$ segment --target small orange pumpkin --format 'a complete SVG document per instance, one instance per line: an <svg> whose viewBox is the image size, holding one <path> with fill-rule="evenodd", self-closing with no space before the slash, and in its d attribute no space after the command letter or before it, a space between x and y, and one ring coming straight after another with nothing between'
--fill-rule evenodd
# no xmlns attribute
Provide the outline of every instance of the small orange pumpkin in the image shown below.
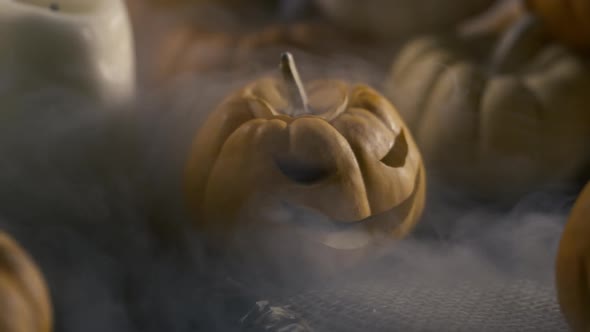
<svg viewBox="0 0 590 332"><path fill-rule="evenodd" d="M587 332L590 328L590 213L590 181L579 196L571 212L560 241L556 264L556 278L559 303L563 313L573 332Z"/></svg>
<svg viewBox="0 0 590 332"><path fill-rule="evenodd" d="M50 332L52 328L52 310L48 290L42 275L30 256L6 233L0 232L0 331L7 332Z"/></svg>
<svg viewBox="0 0 590 332"><path fill-rule="evenodd" d="M526 0L525 2L528 8L540 17L549 33L564 43L570 46L581 49L590 49L590 0Z"/></svg>

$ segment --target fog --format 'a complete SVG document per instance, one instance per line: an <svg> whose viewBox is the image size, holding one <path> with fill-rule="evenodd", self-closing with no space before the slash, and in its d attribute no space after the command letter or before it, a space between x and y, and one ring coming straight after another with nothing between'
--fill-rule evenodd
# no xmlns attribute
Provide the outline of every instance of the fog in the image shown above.
<svg viewBox="0 0 590 332"><path fill-rule="evenodd" d="M566 330L557 305L554 286L554 260L561 231L579 187L565 185L531 193L509 203L480 202L437 177L436 169L428 175L428 200L424 218L409 238L394 242L346 271L316 278L313 271L289 268L290 260L276 254L272 273L260 268L213 259L205 254L202 245L204 235L195 232L182 193L182 173L193 137L204 120L225 95L261 75L276 70L280 53L271 48L253 56L245 69L184 75L165 89L145 84L139 87L137 101L115 108L105 107L69 91L50 89L30 94L22 102L5 107L0 134L0 228L8 232L35 258L48 282L55 311L55 331L72 332L238 331L242 328L254 331L421 331L557 331ZM329 76L379 86L384 73L365 59L351 55L321 56L293 48L304 79ZM240 321L261 300L293 316L282 330L274 326L270 315L264 323L252 316ZM150 52L150 45L138 43L138 56ZM314 256L304 248L300 254ZM269 60L276 53L276 64Z"/></svg>

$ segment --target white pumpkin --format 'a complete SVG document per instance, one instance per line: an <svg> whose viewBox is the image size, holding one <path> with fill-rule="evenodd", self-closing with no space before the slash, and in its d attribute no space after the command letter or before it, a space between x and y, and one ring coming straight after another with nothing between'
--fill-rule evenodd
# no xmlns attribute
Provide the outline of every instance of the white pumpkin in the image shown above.
<svg viewBox="0 0 590 332"><path fill-rule="evenodd" d="M4 83L0 88L1 96L6 103L6 98L20 98L31 92L35 92L49 86L76 90L101 102L110 104L124 102L133 97L135 86L135 63L132 31L125 4L122 0L0 0L0 82Z"/></svg>

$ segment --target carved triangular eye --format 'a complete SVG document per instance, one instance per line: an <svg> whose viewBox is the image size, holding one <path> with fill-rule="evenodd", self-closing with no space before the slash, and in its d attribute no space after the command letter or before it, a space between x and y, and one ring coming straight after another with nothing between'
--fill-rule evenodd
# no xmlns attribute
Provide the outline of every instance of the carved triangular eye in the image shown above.
<svg viewBox="0 0 590 332"><path fill-rule="evenodd" d="M406 160L408 153L408 146L404 130L401 130L399 135L397 137L394 144L390 150L381 160L385 165L392 167L401 167L405 165Z"/></svg>
<svg viewBox="0 0 590 332"><path fill-rule="evenodd" d="M316 165L302 162L295 159L276 159L275 162L280 171L288 178L295 182L308 185L316 183L328 177L332 173L330 169Z"/></svg>

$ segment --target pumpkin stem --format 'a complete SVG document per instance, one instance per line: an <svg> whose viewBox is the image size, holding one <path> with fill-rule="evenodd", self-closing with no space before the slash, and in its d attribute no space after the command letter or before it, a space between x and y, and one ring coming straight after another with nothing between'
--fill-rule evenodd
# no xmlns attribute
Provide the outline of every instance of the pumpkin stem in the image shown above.
<svg viewBox="0 0 590 332"><path fill-rule="evenodd" d="M290 97L290 101L294 103L297 101L299 102L299 109L303 109L304 113L309 113L308 98L302 83L297 69L292 54L288 52L284 52L281 56L280 68L282 73L283 78L287 84L288 89Z"/></svg>
<svg viewBox="0 0 590 332"><path fill-rule="evenodd" d="M544 32L540 21L534 14L526 14L504 33L501 36L493 51L490 66L490 70L492 74L508 70L511 68L517 69L523 63L527 62L538 47L543 44Z"/></svg>

